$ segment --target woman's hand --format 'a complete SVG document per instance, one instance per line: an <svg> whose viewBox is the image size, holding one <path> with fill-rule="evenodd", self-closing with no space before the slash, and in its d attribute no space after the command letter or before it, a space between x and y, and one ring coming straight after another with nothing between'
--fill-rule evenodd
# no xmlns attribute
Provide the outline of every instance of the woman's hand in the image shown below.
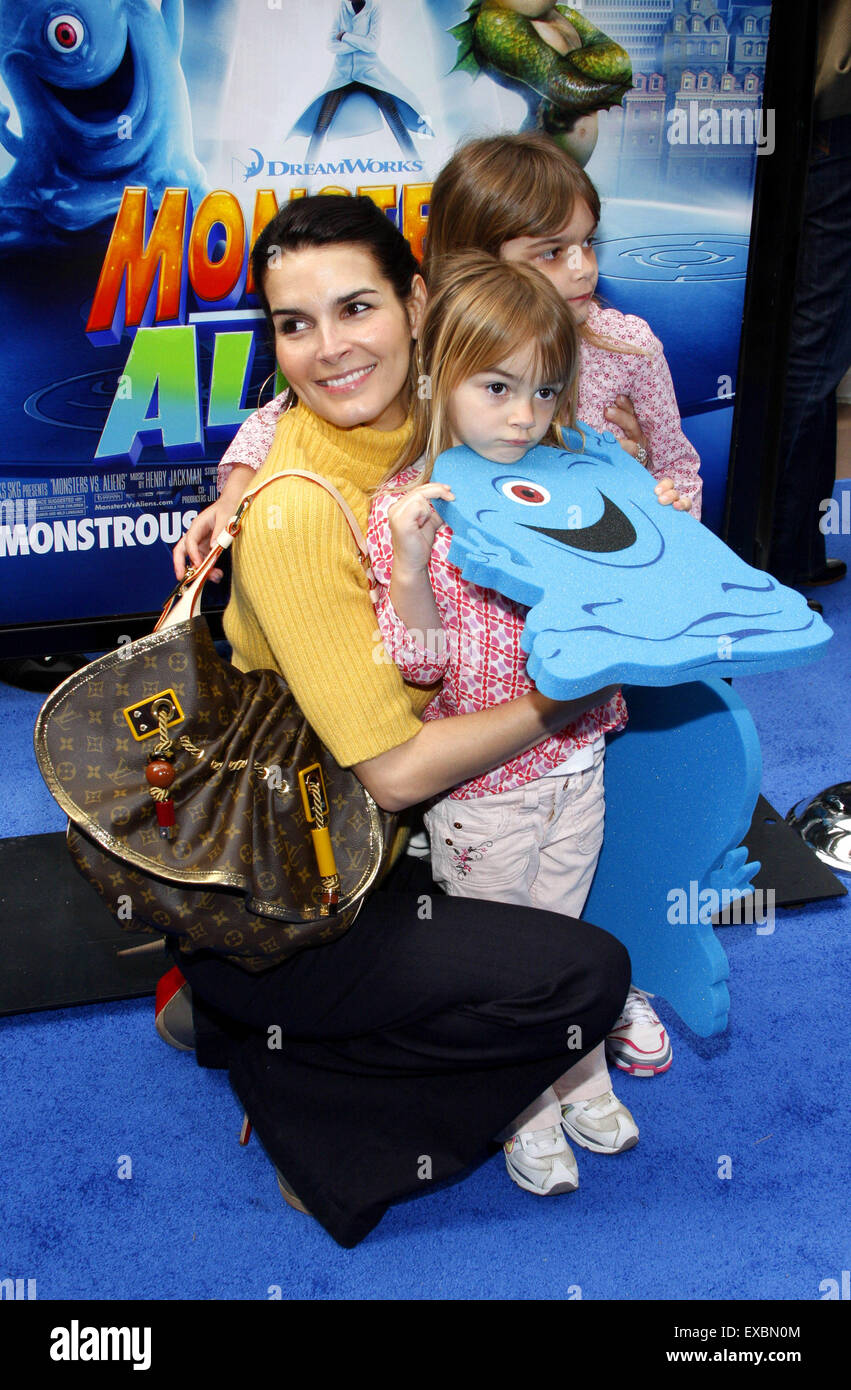
<svg viewBox="0 0 851 1390"><path fill-rule="evenodd" d="M235 465L219 498L198 515L173 550L173 561L176 578L180 581L184 578L188 561L196 569L208 554L216 537L220 534L236 511L243 496L254 477L254 471L249 465ZM219 582L223 574L221 569L213 569L208 577L214 582Z"/></svg>
<svg viewBox="0 0 851 1390"><path fill-rule="evenodd" d="M454 495L448 485L437 483L427 483L414 488L388 509L388 518L393 546L393 571L397 578L419 575L426 570L436 534L445 523L431 504L430 498L439 497L447 501L454 501Z"/></svg>
<svg viewBox="0 0 851 1390"><path fill-rule="evenodd" d="M658 482L654 490L661 505L673 505L674 509L682 511L690 511L692 504L691 498L681 497L670 478L665 477Z"/></svg>
<svg viewBox="0 0 851 1390"><path fill-rule="evenodd" d="M605 410L606 419L622 430L625 437L619 441L622 447L645 467L650 466L649 446L636 415L631 398L625 395L618 395L615 404Z"/></svg>

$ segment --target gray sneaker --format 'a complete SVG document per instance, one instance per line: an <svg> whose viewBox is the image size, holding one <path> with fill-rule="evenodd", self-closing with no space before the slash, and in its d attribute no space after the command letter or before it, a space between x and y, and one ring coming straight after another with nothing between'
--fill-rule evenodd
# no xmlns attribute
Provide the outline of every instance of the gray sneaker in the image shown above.
<svg viewBox="0 0 851 1390"><path fill-rule="evenodd" d="M624 1152L638 1144L639 1130L629 1110L618 1099L611 1090L599 1096L587 1100L562 1105L562 1126L567 1136L578 1144L595 1152L611 1154Z"/></svg>
<svg viewBox="0 0 851 1390"><path fill-rule="evenodd" d="M524 1189L537 1195L558 1195L578 1189L579 1177L575 1158L559 1127L554 1126L543 1130L516 1133L503 1145L507 1170L512 1180Z"/></svg>

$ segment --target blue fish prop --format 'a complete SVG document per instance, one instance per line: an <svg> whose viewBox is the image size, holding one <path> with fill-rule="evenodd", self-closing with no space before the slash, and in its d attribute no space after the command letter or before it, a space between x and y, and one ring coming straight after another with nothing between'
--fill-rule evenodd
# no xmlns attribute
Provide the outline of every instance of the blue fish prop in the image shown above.
<svg viewBox="0 0 851 1390"><path fill-rule="evenodd" d="M750 714L731 686L712 678L666 688L626 687L624 692L629 712L628 728L607 738L605 838L583 917L610 932L628 948L632 964L632 981L640 988L664 998L691 1030L704 1038L722 1033L728 1024L730 964L710 919L719 912L765 936L775 930L771 916L766 920L765 895L751 884L761 864L749 859L745 843L759 794L762 770L758 736Z"/></svg>
<svg viewBox="0 0 851 1390"><path fill-rule="evenodd" d="M187 187L196 206L206 191L206 176L194 153L188 92L180 62L183 34L183 0L163 0L160 9L150 0L72 0L66 7L51 0L0 0L0 72L15 102L22 129L20 137L9 130L9 109L0 105L0 144L16 161L0 185L0 249L56 244L116 214L126 185L146 186L155 205L169 186Z"/></svg>
<svg viewBox="0 0 851 1390"><path fill-rule="evenodd" d="M654 478L607 433L601 434L580 423L565 434L566 450L536 446L514 466L491 463L464 445L445 451L435 463L434 480L450 485L456 501L434 500L435 508L454 532L449 557L468 582L492 589L529 608L522 638L529 676L544 695L567 700L612 683L660 686L713 677L749 675L811 661L819 656L833 633L801 595L747 564L709 530L687 514L657 503Z"/></svg>

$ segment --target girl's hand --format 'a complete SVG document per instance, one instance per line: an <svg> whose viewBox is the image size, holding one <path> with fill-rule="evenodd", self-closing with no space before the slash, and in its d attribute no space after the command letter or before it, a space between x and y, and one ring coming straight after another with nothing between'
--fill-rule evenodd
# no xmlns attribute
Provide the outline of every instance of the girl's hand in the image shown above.
<svg viewBox="0 0 851 1390"><path fill-rule="evenodd" d="M650 459L648 442L637 418L631 398L625 395L618 395L615 404L605 410L606 419L623 431L625 437L619 441L622 447L640 462L645 467L649 467Z"/></svg>
<svg viewBox="0 0 851 1390"><path fill-rule="evenodd" d="M657 484L654 490L661 505L673 505L675 510L687 511L691 509L692 503L690 498L681 498L671 478L663 478Z"/></svg>
<svg viewBox="0 0 851 1390"><path fill-rule="evenodd" d="M388 516L393 546L393 560L394 576L419 574L426 570L436 534L445 523L431 505L430 498L440 497L447 501L454 501L454 495L448 485L432 482L418 486L404 495L389 508Z"/></svg>
<svg viewBox="0 0 851 1390"><path fill-rule="evenodd" d="M198 515L184 535L173 549L173 560L176 579L183 580L188 563L197 569L212 547L212 543L224 528L236 509L230 501L220 498ZM223 574L222 569L213 569L208 577L214 582L219 582Z"/></svg>
<svg viewBox="0 0 851 1390"><path fill-rule="evenodd" d="M249 465L235 463L219 498L197 516L185 534L173 549L173 559L175 574L179 581L184 578L187 562L197 569L212 548L212 544L238 509L243 497L255 478L255 472ZM223 574L221 569L213 569L208 577L215 582L219 582Z"/></svg>

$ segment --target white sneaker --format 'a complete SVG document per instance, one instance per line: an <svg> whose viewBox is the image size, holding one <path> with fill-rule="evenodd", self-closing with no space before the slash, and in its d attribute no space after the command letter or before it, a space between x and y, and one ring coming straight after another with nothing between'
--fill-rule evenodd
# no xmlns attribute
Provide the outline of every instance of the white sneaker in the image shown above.
<svg viewBox="0 0 851 1390"><path fill-rule="evenodd" d="M666 1071L672 1063L672 1049L666 1030L644 994L631 985L622 1012L606 1040L606 1056L614 1066L635 1076L651 1077Z"/></svg>
<svg viewBox="0 0 851 1390"><path fill-rule="evenodd" d="M603 1095L586 1100L562 1105L562 1126L568 1136L582 1146L596 1152L607 1154L621 1153L635 1146L638 1142L639 1132L633 1117L627 1108L621 1103L610 1089Z"/></svg>
<svg viewBox="0 0 851 1390"><path fill-rule="evenodd" d="M543 1130L515 1133L504 1145L506 1167L512 1180L524 1189L537 1195L556 1195L574 1191L578 1188L579 1178L576 1161L560 1127L554 1126Z"/></svg>

